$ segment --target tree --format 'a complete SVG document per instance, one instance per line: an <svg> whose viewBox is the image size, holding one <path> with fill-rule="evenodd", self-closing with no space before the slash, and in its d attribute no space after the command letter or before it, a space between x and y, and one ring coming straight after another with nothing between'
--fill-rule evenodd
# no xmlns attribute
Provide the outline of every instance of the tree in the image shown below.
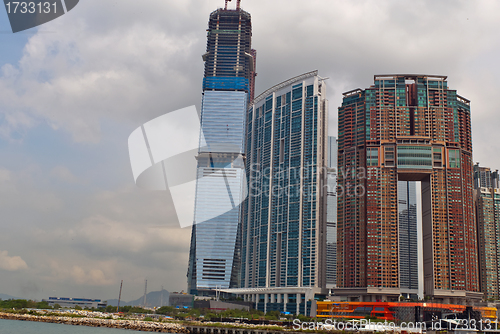
<svg viewBox="0 0 500 334"><path fill-rule="evenodd" d="M36 308L39 309L50 309L52 308L48 303L47 301L44 301L36 303Z"/></svg>
<svg viewBox="0 0 500 334"><path fill-rule="evenodd" d="M215 320L220 317L217 314L209 312L210 313L205 314L204 318L207 320L213 320L211 319Z"/></svg>
<svg viewBox="0 0 500 334"><path fill-rule="evenodd" d="M157 309L155 313L158 314L167 315L171 315L175 314L175 308L170 306L164 306Z"/></svg>
<svg viewBox="0 0 500 334"><path fill-rule="evenodd" d="M120 306L120 310L118 311L125 313L129 313L132 308L132 306Z"/></svg>
<svg viewBox="0 0 500 334"><path fill-rule="evenodd" d="M268 311L265 316L266 320L279 320L281 315L279 311Z"/></svg>
<svg viewBox="0 0 500 334"><path fill-rule="evenodd" d="M188 311L188 315L191 317L198 318L201 314L200 310L198 309L191 309Z"/></svg>
<svg viewBox="0 0 500 334"><path fill-rule="evenodd" d="M128 313L139 313L141 314L150 313L150 311L145 309L141 307L135 306L131 307L128 311Z"/></svg>
<svg viewBox="0 0 500 334"><path fill-rule="evenodd" d="M109 305L103 310L108 313L112 313L116 311L117 308L118 307ZM121 311L123 311L122 308Z"/></svg>
<svg viewBox="0 0 500 334"><path fill-rule="evenodd" d="M298 319L302 322L306 322L311 321L311 318L307 316L300 314L299 314L295 317Z"/></svg>
<svg viewBox="0 0 500 334"><path fill-rule="evenodd" d="M21 299L13 300L15 299L11 299L9 300L5 300L0 302L0 308L9 309L20 309L27 308L29 303L28 302L27 300Z"/></svg>

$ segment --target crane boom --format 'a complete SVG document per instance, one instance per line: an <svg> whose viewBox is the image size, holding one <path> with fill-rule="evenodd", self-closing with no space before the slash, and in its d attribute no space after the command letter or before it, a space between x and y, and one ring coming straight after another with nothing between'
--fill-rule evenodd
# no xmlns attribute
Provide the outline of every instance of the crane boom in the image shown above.
<svg viewBox="0 0 500 334"><path fill-rule="evenodd" d="M118 303L117 310L116 312L118 313L119 311L121 296L123 281L122 279L121 281L119 293Z"/></svg>

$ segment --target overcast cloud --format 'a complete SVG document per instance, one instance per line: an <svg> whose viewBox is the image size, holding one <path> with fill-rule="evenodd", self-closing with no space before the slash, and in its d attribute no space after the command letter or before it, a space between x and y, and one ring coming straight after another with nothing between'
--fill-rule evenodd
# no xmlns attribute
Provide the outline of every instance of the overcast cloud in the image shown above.
<svg viewBox="0 0 500 334"><path fill-rule="evenodd" d="M127 148L127 136L140 125L167 112L195 104L199 107L208 15L225 4L223 0L82 0L71 12L38 28L12 35L5 11L0 9L0 226L0 293L39 299L52 295L109 299L117 298L120 280L124 280L123 300L137 299L143 292L145 278L150 290L159 290L161 286L170 291L185 290L190 229L179 229L169 193L145 191L134 186ZM410 73L448 75L449 87L471 100L473 128L474 160L495 169L500 168L497 133L500 124L496 98L500 90L498 57L500 49L500 2L493 0L350 1L242 0L242 7L253 15L253 46L257 51L257 93L291 77L316 69L327 80L330 105L330 135L337 135L336 112L344 91L370 87L375 74Z"/></svg>

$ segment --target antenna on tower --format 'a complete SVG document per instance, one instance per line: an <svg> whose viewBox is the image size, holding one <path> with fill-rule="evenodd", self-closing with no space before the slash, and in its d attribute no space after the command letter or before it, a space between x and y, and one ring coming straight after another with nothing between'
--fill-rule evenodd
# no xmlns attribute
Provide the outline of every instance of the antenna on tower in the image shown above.
<svg viewBox="0 0 500 334"><path fill-rule="evenodd" d="M228 2L232 0L225 0L225 8L223 9L227 10Z"/></svg>

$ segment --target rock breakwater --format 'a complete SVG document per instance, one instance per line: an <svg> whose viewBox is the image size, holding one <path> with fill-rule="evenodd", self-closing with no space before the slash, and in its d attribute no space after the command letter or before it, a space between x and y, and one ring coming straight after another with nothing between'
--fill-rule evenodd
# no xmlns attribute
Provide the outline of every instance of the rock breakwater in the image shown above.
<svg viewBox="0 0 500 334"><path fill-rule="evenodd" d="M46 316L26 314L20 314L0 312L0 319L18 320L25 321L43 322L85 326L94 327L102 327L124 329L149 332L172 333L177 333L188 334L189 332L185 327L180 324L174 323L154 322L150 321L130 320L107 319L75 317L57 316Z"/></svg>

